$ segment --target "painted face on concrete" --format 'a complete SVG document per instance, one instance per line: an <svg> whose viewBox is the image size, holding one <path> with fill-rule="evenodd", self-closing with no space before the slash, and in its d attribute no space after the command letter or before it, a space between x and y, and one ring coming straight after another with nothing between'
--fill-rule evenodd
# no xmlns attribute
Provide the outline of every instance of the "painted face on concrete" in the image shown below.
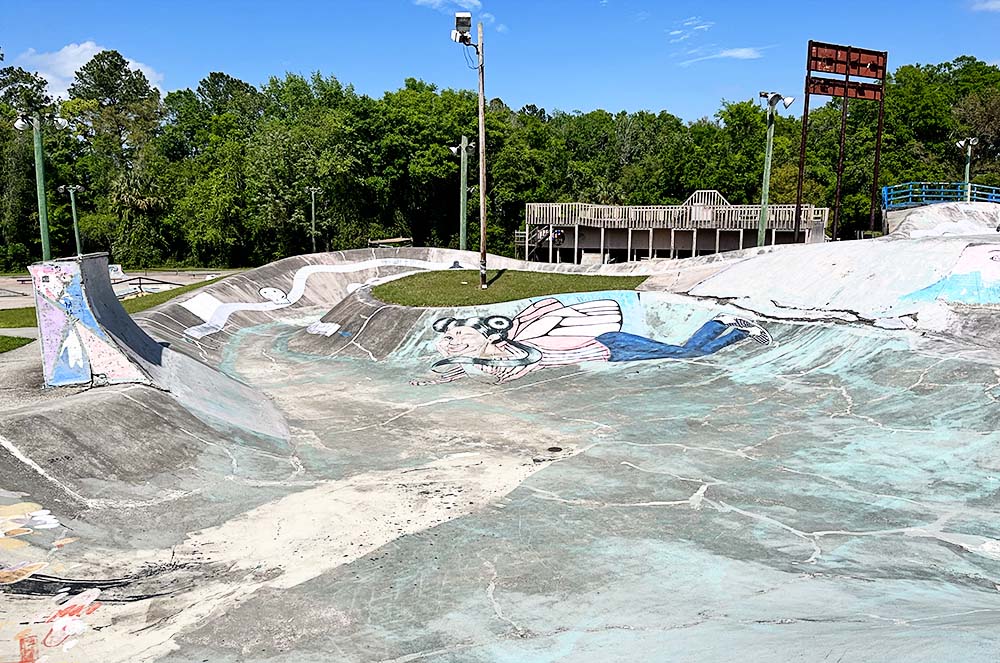
<svg viewBox="0 0 1000 663"><path fill-rule="evenodd" d="M272 287L264 287L259 290L260 296L269 301L276 304L289 304L286 293L280 289Z"/></svg>
<svg viewBox="0 0 1000 663"><path fill-rule="evenodd" d="M454 356L483 356L489 341L484 334L469 326L456 326L444 332L441 338L437 343L437 347L441 354L447 357Z"/></svg>
<svg viewBox="0 0 1000 663"><path fill-rule="evenodd" d="M988 244L984 245L967 246L964 250L952 271L953 274L959 274L979 272L983 282L1000 282L1000 244Z"/></svg>

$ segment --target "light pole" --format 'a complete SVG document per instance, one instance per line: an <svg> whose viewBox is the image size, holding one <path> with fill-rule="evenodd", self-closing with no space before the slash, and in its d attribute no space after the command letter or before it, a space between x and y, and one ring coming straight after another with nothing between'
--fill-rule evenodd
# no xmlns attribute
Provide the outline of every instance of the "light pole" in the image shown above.
<svg viewBox="0 0 1000 663"><path fill-rule="evenodd" d="M316 244L316 204L315 197L317 193L322 193L322 189L318 187L311 187L306 187L306 192L311 193L311 202L312 214L311 225L312 247L312 252L317 253Z"/></svg>
<svg viewBox="0 0 1000 663"><path fill-rule="evenodd" d="M478 33L478 43L472 43L470 34L472 21L470 12L456 12L455 17L455 28L451 35L453 40L468 47L474 47L478 56L478 72L479 90L478 94L479 148L479 184L480 206L480 284L482 289L487 289L486 254L486 170L485 100L484 83L484 47L483 26L482 22L477 23Z"/></svg>
<svg viewBox="0 0 1000 663"><path fill-rule="evenodd" d="M75 193L85 191L84 187L80 185L61 185L57 190L61 193L69 192L70 198L73 223L77 253L78 256L82 255L82 246L78 223L76 206L75 201Z"/></svg>
<svg viewBox="0 0 1000 663"><path fill-rule="evenodd" d="M966 202L971 202L971 193L970 172L972 152L972 147L978 144L979 139L975 137L969 137L957 142L956 146L966 151L965 168L964 178L965 198Z"/></svg>
<svg viewBox="0 0 1000 663"><path fill-rule="evenodd" d="M763 246L765 242L766 228L768 216L768 203L774 131L776 106L780 101L786 109L794 102L794 97L783 97L780 93L762 91L759 96L767 100L767 127L765 160L762 187L761 207L759 219L757 247Z"/></svg>
<svg viewBox="0 0 1000 663"><path fill-rule="evenodd" d="M34 147L35 171L41 242L42 244L43 260L51 260L51 255L45 187L44 160L41 127L42 118L40 112L35 112L29 116L22 116L13 123L16 130L25 131L29 126L33 129ZM68 123L63 118L54 118L59 127L65 127Z"/></svg>
<svg viewBox="0 0 1000 663"><path fill-rule="evenodd" d="M467 200L468 186L467 182L468 168L468 156L475 147L475 142L470 143L465 135L463 135L459 146L449 147L452 154L460 156L460 233L459 248L464 252L467 248Z"/></svg>

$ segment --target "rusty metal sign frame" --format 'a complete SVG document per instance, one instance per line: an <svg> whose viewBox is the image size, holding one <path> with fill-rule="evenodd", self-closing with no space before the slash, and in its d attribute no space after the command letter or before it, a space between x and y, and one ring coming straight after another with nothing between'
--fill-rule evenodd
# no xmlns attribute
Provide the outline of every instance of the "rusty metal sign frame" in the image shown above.
<svg viewBox="0 0 1000 663"><path fill-rule="evenodd" d="M874 230L878 198L878 184L884 117L884 102L885 80L887 73L887 52L810 40L808 44L796 203L795 218L795 239L799 239L808 129L809 104L811 95L826 96L842 99L842 107L834 211L833 238L837 239L842 203L841 199L845 149L848 99L878 101L879 107L873 178L871 191L870 230ZM860 78L869 80L852 80Z"/></svg>

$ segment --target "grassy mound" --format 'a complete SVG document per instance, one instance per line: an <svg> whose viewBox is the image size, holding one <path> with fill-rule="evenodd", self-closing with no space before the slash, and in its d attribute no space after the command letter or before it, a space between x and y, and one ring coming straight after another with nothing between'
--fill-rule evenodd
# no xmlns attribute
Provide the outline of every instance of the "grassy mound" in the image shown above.
<svg viewBox="0 0 1000 663"><path fill-rule="evenodd" d="M489 286L485 291L480 288L479 271L465 270L444 270L419 273L377 286L373 290L373 295L382 301L409 306L446 307L490 304L563 293L634 289L645 280L645 276L633 277L603 276L506 270L492 271L487 274Z"/></svg>

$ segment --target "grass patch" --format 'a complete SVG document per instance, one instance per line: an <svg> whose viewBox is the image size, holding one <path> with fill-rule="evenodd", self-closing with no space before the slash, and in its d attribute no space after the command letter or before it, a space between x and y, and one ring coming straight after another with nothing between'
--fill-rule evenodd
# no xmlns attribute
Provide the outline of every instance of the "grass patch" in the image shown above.
<svg viewBox="0 0 1000 663"><path fill-rule="evenodd" d="M160 292L137 297L123 301L122 304L126 311L131 314L143 311L166 302L176 297L217 282L226 277L220 277L212 280L191 284Z"/></svg>
<svg viewBox="0 0 1000 663"><path fill-rule="evenodd" d="M37 324L34 307L25 307L21 308L6 309L0 310L0 328L14 328L35 327Z"/></svg>
<svg viewBox="0 0 1000 663"><path fill-rule="evenodd" d="M630 277L501 270L487 273L489 288L485 290L480 289L479 271L465 270L443 270L419 273L377 286L373 290L373 295L382 301L409 306L447 307L490 304L562 293L587 292L610 290L632 290L646 280L646 276Z"/></svg>
<svg viewBox="0 0 1000 663"><path fill-rule="evenodd" d="M19 348L32 342L33 339L28 338L5 336L0 336L0 353L2 353Z"/></svg>
<svg viewBox="0 0 1000 663"><path fill-rule="evenodd" d="M140 312L166 302L176 297L219 281L223 277L212 280L188 285L161 292L149 294L123 301L122 305L128 313L132 314ZM33 327L37 326L34 306L4 310L0 310L0 328L10 328Z"/></svg>

